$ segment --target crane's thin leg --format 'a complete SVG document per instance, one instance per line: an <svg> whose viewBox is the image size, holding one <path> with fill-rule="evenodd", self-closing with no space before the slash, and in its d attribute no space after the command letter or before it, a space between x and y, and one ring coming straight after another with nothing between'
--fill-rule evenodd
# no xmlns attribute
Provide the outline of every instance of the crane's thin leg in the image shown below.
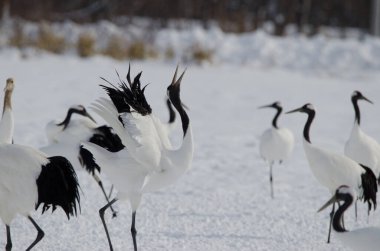
<svg viewBox="0 0 380 251"><path fill-rule="evenodd" d="M328 238L327 243L330 243L330 238L331 232L332 222L335 211L335 203L333 203L332 210L330 214L330 222L329 227Z"/></svg>
<svg viewBox="0 0 380 251"><path fill-rule="evenodd" d="M10 226L8 225L6 225L6 230L7 240L6 247L6 251L11 251L12 247L11 235L10 230Z"/></svg>
<svg viewBox="0 0 380 251"><path fill-rule="evenodd" d="M112 184L109 192L108 197L109 198L111 198L111 196L113 192L114 187Z"/></svg>
<svg viewBox="0 0 380 251"><path fill-rule="evenodd" d="M368 202L368 212L367 210L368 217L370 215L370 211L371 205L369 201Z"/></svg>
<svg viewBox="0 0 380 251"><path fill-rule="evenodd" d="M357 199L355 202L355 220L357 223Z"/></svg>
<svg viewBox="0 0 380 251"><path fill-rule="evenodd" d="M113 249L109 234L104 218L104 214L105 210L111 206L111 205L117 201L117 198L115 198L110 202L108 203L103 207L99 210L99 214L103 224L105 230L109 245L110 249L110 251L113 251Z"/></svg>
<svg viewBox="0 0 380 251"><path fill-rule="evenodd" d="M35 240L26 250L27 251L31 250L44 236L44 232L43 231L37 224L30 215L29 217L28 215L28 218L32 223L37 230L38 231L37 236Z"/></svg>
<svg viewBox="0 0 380 251"><path fill-rule="evenodd" d="M369 201L368 204L368 210L367 219L367 223L369 223L370 211L370 209L371 205Z"/></svg>
<svg viewBox="0 0 380 251"><path fill-rule="evenodd" d="M269 178L270 182L271 196L272 200L274 198L273 183L273 173L272 175L273 162L271 162L269 168L270 176Z"/></svg>
<svg viewBox="0 0 380 251"><path fill-rule="evenodd" d="M137 251L137 245L136 238L137 232L135 227L135 223L136 211L132 213L132 219L131 232L133 240L134 247L134 251Z"/></svg>
<svg viewBox="0 0 380 251"><path fill-rule="evenodd" d="M369 224L369 219L370 215L368 213L367 218L367 224Z"/></svg>
<svg viewBox="0 0 380 251"><path fill-rule="evenodd" d="M103 184L100 178L95 174L93 176L96 181L100 187L105 197L107 202L109 203L110 202L109 200L109 196L107 196L107 195L104 188ZM112 218L115 218L117 216L117 212L111 207L110 208L112 212Z"/></svg>

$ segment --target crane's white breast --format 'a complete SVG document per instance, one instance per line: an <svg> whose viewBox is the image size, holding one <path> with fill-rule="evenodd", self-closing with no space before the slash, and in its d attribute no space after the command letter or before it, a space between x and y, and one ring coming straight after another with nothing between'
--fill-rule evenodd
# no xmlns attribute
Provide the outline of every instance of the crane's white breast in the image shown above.
<svg viewBox="0 0 380 251"><path fill-rule="evenodd" d="M7 224L14 218L16 214L21 214L25 215L33 210L38 197L36 181L41 171L41 166L49 162L43 154L31 148L17 145L2 144L4 145L0 145L0 167L1 171L0 182L0 215L3 221Z"/></svg>
<svg viewBox="0 0 380 251"><path fill-rule="evenodd" d="M260 153L262 157L268 161L279 161L288 158L292 151L294 146L294 138L292 133L288 129L284 128L274 129L276 128L270 128L265 131L262 135L260 141Z"/></svg>

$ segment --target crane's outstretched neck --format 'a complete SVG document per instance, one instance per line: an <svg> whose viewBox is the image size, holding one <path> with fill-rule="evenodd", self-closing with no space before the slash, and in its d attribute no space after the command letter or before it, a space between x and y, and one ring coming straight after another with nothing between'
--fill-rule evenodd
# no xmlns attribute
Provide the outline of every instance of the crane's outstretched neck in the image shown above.
<svg viewBox="0 0 380 251"><path fill-rule="evenodd" d="M184 108L183 108L180 96L180 87L181 81L184 75L185 71L181 75L178 80L176 80L177 70L178 72L178 67L177 67L172 83L168 87L167 89L169 98L173 105L176 109L180 115L182 124L183 132L184 133L183 137L185 137L188 129L190 120Z"/></svg>
<svg viewBox="0 0 380 251"><path fill-rule="evenodd" d="M176 78L178 67L177 68L173 80L171 84L167 89L168 95L171 102L180 115L182 124L183 132L183 141L179 149L175 150L171 150L167 152L167 158L164 158L164 162L161 172L157 172L149 176L144 186L143 191L144 192L154 191L158 189L169 185L173 183L181 177L191 166L193 155L193 140L192 131L189 118L182 104L180 97L180 85L184 72L177 81Z"/></svg>
<svg viewBox="0 0 380 251"><path fill-rule="evenodd" d="M182 104L180 96L180 87L181 81L184 75L185 71L184 71L177 81L176 78L177 72L178 70L178 65L171 84L167 89L169 98L171 102L178 112L180 116L182 124L183 134L183 141L181 147L177 151L177 164L179 167L179 169L187 170L191 165L193 153L193 140L192 131L189 118Z"/></svg>
<svg viewBox="0 0 380 251"><path fill-rule="evenodd" d="M282 112L282 107L276 107L277 111L277 112L274 118L273 117L272 126L277 129L278 129L278 127L277 122L279 117Z"/></svg>
<svg viewBox="0 0 380 251"><path fill-rule="evenodd" d="M167 99L166 102L169 112L169 119L168 123L170 124L174 123L176 116L175 112L172 106L170 99Z"/></svg>
<svg viewBox="0 0 380 251"><path fill-rule="evenodd" d="M310 110L306 113L308 114L308 118L305 125L303 132L303 133L305 140L309 142L310 143L311 143L310 138L309 132L310 134L310 128L312 123L315 116L315 112L314 110Z"/></svg>
<svg viewBox="0 0 380 251"><path fill-rule="evenodd" d="M182 124L183 134L184 134L183 137L185 137L188 131L190 121L188 116L186 112L183 108L184 107L180 106L181 109L176 108L178 109L177 110L180 115Z"/></svg>
<svg viewBox="0 0 380 251"><path fill-rule="evenodd" d="M358 100L357 96L352 96L351 100L354 108L355 114L355 123L356 121L359 126L360 124L360 110L358 104Z"/></svg>

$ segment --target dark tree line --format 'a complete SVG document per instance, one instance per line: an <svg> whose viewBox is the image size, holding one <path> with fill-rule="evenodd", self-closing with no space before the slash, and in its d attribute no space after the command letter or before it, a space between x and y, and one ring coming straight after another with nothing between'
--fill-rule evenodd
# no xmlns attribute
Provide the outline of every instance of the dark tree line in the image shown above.
<svg viewBox="0 0 380 251"><path fill-rule="evenodd" d="M342 28L351 27L359 28L368 31L370 27L372 0L254 0L126 0L8 0L3 0L2 9L6 2L10 2L10 15L31 20L62 20L69 19L79 22L91 22L101 19L112 19L119 16L126 16L132 18L136 16L148 17L157 19L159 24L165 26L168 20L180 18L199 20L206 26L211 21L217 21L224 30L239 32L255 30L269 20L275 24L274 34L282 35L287 24L295 24L300 32L306 32L305 26L309 34L314 34L322 26L330 26Z"/></svg>

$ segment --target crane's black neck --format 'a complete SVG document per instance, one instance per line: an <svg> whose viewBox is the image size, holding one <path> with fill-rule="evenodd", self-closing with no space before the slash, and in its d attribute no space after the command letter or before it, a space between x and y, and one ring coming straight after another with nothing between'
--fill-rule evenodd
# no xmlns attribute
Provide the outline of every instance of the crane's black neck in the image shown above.
<svg viewBox="0 0 380 251"><path fill-rule="evenodd" d="M277 112L273 119L272 124L273 127L277 129L278 129L278 127L277 122L280 115L282 111L282 107L275 107L277 110Z"/></svg>
<svg viewBox="0 0 380 251"><path fill-rule="evenodd" d="M352 102L354 107L355 115L355 120L358 124L359 126L360 124L360 110L358 104L358 98L355 96L354 95L351 99Z"/></svg>
<svg viewBox="0 0 380 251"><path fill-rule="evenodd" d="M308 118L304 128L303 134L306 141L309 141L307 142L311 143L309 134L311 125L315 116L315 112L314 110L310 110L306 113L308 114Z"/></svg>
<svg viewBox="0 0 380 251"><path fill-rule="evenodd" d="M169 112L169 119L168 123L174 123L176 116L175 112L169 99L168 98L166 102Z"/></svg>
<svg viewBox="0 0 380 251"><path fill-rule="evenodd" d="M179 85L169 86L168 88L168 92L170 100L178 112L181 118L182 126L184 135L183 136L184 138L186 134L188 129L190 120L184 108L183 108L180 96L180 85L178 84Z"/></svg>
<svg viewBox="0 0 380 251"><path fill-rule="evenodd" d="M57 124L59 126L63 126L63 131L67 127L70 121L71 117L73 113L77 113L79 114L81 113L77 110L73 108L70 108L67 113L67 114L65 118L62 122Z"/></svg>
<svg viewBox="0 0 380 251"><path fill-rule="evenodd" d="M189 126L189 122L190 122L189 118L185 110L180 103L177 107L175 104L175 107L177 110L181 118L182 125L183 131L183 136L184 138L186 134Z"/></svg>
<svg viewBox="0 0 380 251"><path fill-rule="evenodd" d="M342 226L342 218L344 213L347 209L353 202L353 198L352 195L348 194L343 194L345 195L340 194L342 195L338 195L344 200L344 204L340 206L336 212L335 212L332 225L335 231L338 232L344 232L348 231Z"/></svg>

